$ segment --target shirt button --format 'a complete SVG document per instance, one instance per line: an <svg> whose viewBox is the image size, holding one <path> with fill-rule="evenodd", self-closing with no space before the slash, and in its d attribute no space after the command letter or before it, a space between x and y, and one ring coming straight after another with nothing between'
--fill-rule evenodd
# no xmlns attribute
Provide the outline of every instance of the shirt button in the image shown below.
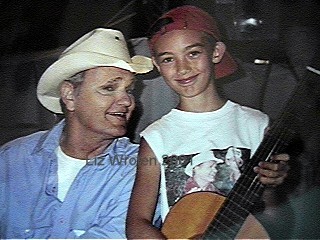
<svg viewBox="0 0 320 240"><path fill-rule="evenodd" d="M61 217L59 220L60 223L63 224L65 222L63 218Z"/></svg>
<svg viewBox="0 0 320 240"><path fill-rule="evenodd" d="M32 233L31 229L25 229L24 233L25 233L24 237L27 238L31 238L32 237Z"/></svg>

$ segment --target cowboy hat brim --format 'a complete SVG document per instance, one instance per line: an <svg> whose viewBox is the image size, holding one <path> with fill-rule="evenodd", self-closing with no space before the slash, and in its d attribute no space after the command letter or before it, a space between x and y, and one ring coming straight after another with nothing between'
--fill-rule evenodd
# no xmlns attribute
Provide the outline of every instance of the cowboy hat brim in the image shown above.
<svg viewBox="0 0 320 240"><path fill-rule="evenodd" d="M140 74L150 72L153 68L152 61L146 57L138 55L131 58L130 64L123 60L110 56L93 52L76 52L62 57L55 62L44 72L39 81L37 88L37 96L42 105L54 113L63 113L60 104L60 99L59 88L61 83L65 80L82 71L98 67L115 67L130 71L130 72Z"/></svg>

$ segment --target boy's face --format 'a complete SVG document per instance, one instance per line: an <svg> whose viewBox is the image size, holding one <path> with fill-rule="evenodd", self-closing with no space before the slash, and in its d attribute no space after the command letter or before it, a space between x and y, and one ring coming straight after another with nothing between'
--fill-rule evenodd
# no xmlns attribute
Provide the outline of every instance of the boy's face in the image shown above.
<svg viewBox="0 0 320 240"><path fill-rule="evenodd" d="M174 30L161 36L155 44L153 49L154 51L153 62L170 87L181 96L186 97L190 97L199 96L209 91L211 91L213 83L212 78L214 78L214 63L218 63L222 57L225 49L223 43L219 42L215 47L210 45L204 33L193 30Z"/></svg>

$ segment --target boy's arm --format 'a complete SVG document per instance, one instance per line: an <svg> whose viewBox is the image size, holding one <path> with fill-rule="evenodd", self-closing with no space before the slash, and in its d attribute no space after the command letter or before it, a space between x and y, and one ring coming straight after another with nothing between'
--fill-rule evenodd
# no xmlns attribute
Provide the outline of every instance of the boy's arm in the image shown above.
<svg viewBox="0 0 320 240"><path fill-rule="evenodd" d="M151 159L157 159L146 141L142 137L140 144L138 159L138 164L136 177L132 193L127 217L126 232L128 239L161 239L165 238L159 229L158 229L152 225L153 218L158 198L160 179L160 164L156 161L148 161Z"/></svg>

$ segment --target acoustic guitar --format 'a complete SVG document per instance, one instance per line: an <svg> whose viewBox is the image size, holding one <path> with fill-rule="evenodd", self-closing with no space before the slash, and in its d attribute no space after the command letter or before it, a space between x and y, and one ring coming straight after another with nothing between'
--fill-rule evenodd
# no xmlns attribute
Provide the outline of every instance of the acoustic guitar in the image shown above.
<svg viewBox="0 0 320 240"><path fill-rule="evenodd" d="M250 213L254 205L260 198L265 186L261 183L253 169L260 161L270 161L271 154L280 152L287 145L288 140L292 138L293 132L281 130L285 133L279 134L275 134L273 127L265 137L254 155L250 160L244 170L227 197L221 196L212 192L197 192L186 195L179 200L170 210L166 218L161 232L168 238L181 239L181 238L188 239L196 238L209 239L234 239L239 237L238 232L242 237L249 238L263 238L261 237L253 236L260 224L255 220L252 229L253 233L246 227L242 228ZM260 227L261 232L261 236L268 236L263 228L264 227ZM247 232L248 236L243 236L242 232Z"/></svg>
<svg viewBox="0 0 320 240"><path fill-rule="evenodd" d="M223 224L222 228L223 232L211 232L205 233L210 227L211 222L215 219L218 221L225 221L226 219L219 220L219 216L218 212L221 207L222 209L226 198L212 192L206 192L203 191L199 192L195 192L184 196L171 208L162 228L162 232L168 239L200 239L198 238L207 239L231 239L235 238L244 239L242 238L265 239L270 237L264 228L253 215L249 215L242 221L244 222L240 229L236 226L229 225L226 232L225 232L227 225L224 224L234 224L238 216L232 220L230 215L227 222ZM217 229L219 231L219 225Z"/></svg>
<svg viewBox="0 0 320 240"><path fill-rule="evenodd" d="M264 186L259 180L257 174L252 170L261 161L265 161L269 162L271 154L281 153L288 145L297 134L299 127L303 124L304 115L309 114L313 109L315 99L311 97L312 87L305 81L300 81L293 95L287 103L285 109L280 117L273 123L253 156L247 164L244 170L227 197L220 196L211 192L197 192L186 195L172 206L166 218L161 231L168 238L180 239L185 238L222 239L234 239L238 237L253 238L256 233L260 231L261 236L267 234L259 222L255 221L253 217L250 213L254 205L260 198L264 190ZM301 112L301 108L312 110L308 111ZM299 108L299 114L296 113Z"/></svg>

